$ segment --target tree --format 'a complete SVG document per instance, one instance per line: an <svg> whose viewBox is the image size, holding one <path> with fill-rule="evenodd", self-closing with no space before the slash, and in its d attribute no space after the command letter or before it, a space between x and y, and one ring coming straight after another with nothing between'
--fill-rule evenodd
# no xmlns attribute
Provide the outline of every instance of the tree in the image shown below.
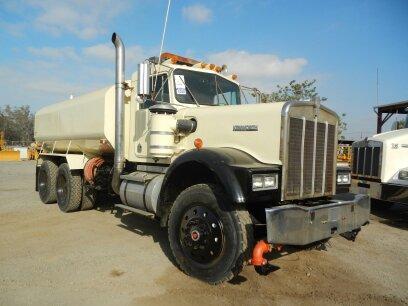
<svg viewBox="0 0 408 306"><path fill-rule="evenodd" d="M34 116L30 109L30 105L26 105L18 107L11 107L10 105L6 105L4 108L0 108L0 130L5 132L5 138L7 142L15 141L20 142L29 142L33 141L34 137Z"/></svg>
<svg viewBox="0 0 408 306"><path fill-rule="evenodd" d="M397 130L402 129L404 128L406 123L406 119L402 119L398 120L394 121L394 122L391 127L391 130Z"/></svg>
<svg viewBox="0 0 408 306"><path fill-rule="evenodd" d="M288 85L282 86L277 84L277 90L270 93L261 93L261 103L289 101L292 100L305 100L314 98L318 96L316 85L315 87L316 80L314 79L312 80L306 80L302 82L297 82L294 80L290 81Z"/></svg>
<svg viewBox="0 0 408 306"><path fill-rule="evenodd" d="M346 116L345 112L344 114L343 112L340 117L339 115L338 132L338 139L345 139L345 135L344 137L343 132L347 130L347 124L344 120L344 119Z"/></svg>
<svg viewBox="0 0 408 306"><path fill-rule="evenodd" d="M318 96L315 79L311 80L305 80L301 82L297 82L294 80L290 81L288 85L280 86L282 85L277 85L277 90L270 93L260 93L260 99L262 103L276 102L289 101L308 100L312 100ZM347 124L344 120L347 115L343 112L339 118L338 131L338 139L345 139L343 132L347 130ZM327 99L322 98L323 101Z"/></svg>

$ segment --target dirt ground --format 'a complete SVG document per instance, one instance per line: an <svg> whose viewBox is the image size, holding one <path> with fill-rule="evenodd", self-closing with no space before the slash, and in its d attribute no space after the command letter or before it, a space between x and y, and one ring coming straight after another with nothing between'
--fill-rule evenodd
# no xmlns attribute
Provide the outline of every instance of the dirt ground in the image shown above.
<svg viewBox="0 0 408 306"><path fill-rule="evenodd" d="M67 214L61 213L56 205L43 205L34 189L35 162L0 162L0 305L193 305L243 305L346 304L395 305L408 303L408 207L395 206L391 209L374 206L371 224L365 227L354 243L339 237L331 239L325 250L311 249L291 249L280 254L273 254L271 262L277 269L267 276L260 276L249 265L234 282L211 286L186 276L173 263L165 231L160 228L157 222L145 216L131 214L118 217L104 209Z"/></svg>

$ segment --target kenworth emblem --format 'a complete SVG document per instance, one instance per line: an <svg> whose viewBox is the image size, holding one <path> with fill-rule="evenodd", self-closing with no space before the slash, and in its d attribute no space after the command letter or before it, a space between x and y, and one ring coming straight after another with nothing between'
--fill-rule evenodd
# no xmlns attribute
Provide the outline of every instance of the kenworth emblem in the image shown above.
<svg viewBox="0 0 408 306"><path fill-rule="evenodd" d="M258 126L256 125L234 125L233 127L233 131L258 131Z"/></svg>

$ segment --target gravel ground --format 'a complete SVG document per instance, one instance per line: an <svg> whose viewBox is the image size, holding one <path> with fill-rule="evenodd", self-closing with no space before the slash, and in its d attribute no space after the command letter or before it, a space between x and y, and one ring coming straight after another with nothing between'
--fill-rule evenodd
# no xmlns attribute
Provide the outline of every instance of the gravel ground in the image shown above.
<svg viewBox="0 0 408 306"><path fill-rule="evenodd" d="M35 162L0 162L0 305L179 305L203 304L207 305L236 304L240 305L347 304L392 305L408 304L408 207L396 206L389 208L374 206L370 225L364 227L354 243L339 237L331 239L324 250L312 249L290 249L280 254L273 254L271 260L276 269L267 276L258 276L252 267L246 267L240 276L232 282L216 286L211 286L186 276L174 266L165 232L156 221L144 216L132 214L124 215L120 218L103 209L67 214L61 213L56 205L43 205L34 189Z"/></svg>

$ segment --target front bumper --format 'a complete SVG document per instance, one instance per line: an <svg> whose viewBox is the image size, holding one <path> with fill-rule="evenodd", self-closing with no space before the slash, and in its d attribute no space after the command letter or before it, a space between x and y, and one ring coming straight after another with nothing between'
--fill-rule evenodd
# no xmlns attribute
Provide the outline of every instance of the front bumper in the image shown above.
<svg viewBox="0 0 408 306"><path fill-rule="evenodd" d="M305 245L331 237L335 235L355 230L368 223L370 211L370 198L366 195L346 193L335 195L329 203L311 207L308 207L294 204L284 205L266 209L267 239L269 243L288 245Z"/></svg>

